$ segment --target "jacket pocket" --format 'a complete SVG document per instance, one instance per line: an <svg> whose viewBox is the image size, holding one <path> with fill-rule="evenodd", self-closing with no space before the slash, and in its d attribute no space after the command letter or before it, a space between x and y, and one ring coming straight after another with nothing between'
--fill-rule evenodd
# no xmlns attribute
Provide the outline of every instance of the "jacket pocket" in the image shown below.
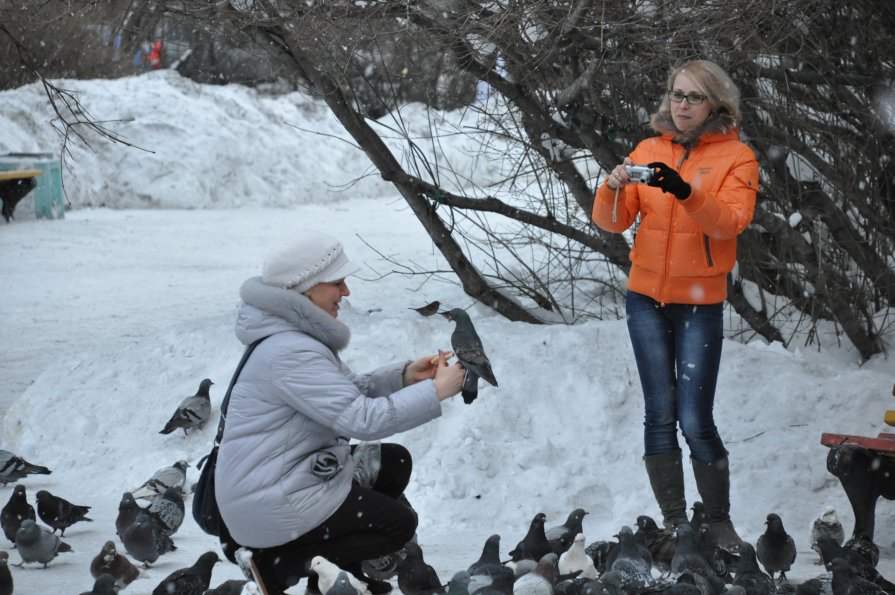
<svg viewBox="0 0 895 595"><path fill-rule="evenodd" d="M339 461L338 457L334 453L327 451L319 451L313 455L312 472L315 476L326 481L335 476L343 467Z"/></svg>

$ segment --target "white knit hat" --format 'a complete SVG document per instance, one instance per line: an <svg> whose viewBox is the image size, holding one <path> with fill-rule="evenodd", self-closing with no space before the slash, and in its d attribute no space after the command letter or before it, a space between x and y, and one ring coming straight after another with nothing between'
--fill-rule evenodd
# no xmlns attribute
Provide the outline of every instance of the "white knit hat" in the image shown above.
<svg viewBox="0 0 895 595"><path fill-rule="evenodd" d="M314 231L301 231L296 238L273 249L269 254L263 266L262 282L268 285L284 288L294 288L302 294L319 283L339 281L361 269L349 261L345 255L342 244L334 237Z"/></svg>

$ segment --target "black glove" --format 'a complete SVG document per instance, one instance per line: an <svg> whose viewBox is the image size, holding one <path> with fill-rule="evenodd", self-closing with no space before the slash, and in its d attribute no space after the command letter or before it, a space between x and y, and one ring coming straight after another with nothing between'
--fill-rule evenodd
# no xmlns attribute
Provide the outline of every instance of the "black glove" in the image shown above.
<svg viewBox="0 0 895 595"><path fill-rule="evenodd" d="M656 170L647 185L660 188L665 192L673 194L677 199L682 200L688 198L691 193L691 186L683 180L677 172L664 163L660 162L652 162L647 166Z"/></svg>

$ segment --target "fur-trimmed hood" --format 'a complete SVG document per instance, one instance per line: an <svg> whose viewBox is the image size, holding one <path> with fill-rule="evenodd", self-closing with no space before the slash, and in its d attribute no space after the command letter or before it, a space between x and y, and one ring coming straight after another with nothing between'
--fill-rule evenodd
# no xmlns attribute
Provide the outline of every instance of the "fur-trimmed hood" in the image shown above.
<svg viewBox="0 0 895 595"><path fill-rule="evenodd" d="M261 338L280 332L297 330L306 333L322 343L336 353L345 348L350 340L350 331L347 326L314 304L304 295L294 290L275 287L264 284L259 276L245 280L240 290L240 296L244 303L239 311L236 327L236 334L240 341L247 345Z"/></svg>
<svg viewBox="0 0 895 595"><path fill-rule="evenodd" d="M737 128L737 122L728 112L713 112L699 128L686 132L679 131L673 121L670 111L659 111L652 115L650 122L652 129L664 135L669 135L673 137L675 142L682 144L694 144L702 136L708 134L726 134L731 130Z"/></svg>

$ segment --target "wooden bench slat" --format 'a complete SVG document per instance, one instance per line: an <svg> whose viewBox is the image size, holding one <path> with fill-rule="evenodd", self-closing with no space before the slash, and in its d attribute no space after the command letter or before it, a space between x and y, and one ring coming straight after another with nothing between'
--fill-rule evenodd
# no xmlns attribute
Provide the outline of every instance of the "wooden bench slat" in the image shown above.
<svg viewBox="0 0 895 595"><path fill-rule="evenodd" d="M895 457L895 434L888 434L882 433L877 438L862 436L828 433L823 433L821 437L821 442L824 446L833 447L845 444L852 444L860 446L891 457Z"/></svg>
<svg viewBox="0 0 895 595"><path fill-rule="evenodd" d="M29 170L0 171L0 180L9 180L31 178L40 176L43 172L40 170L33 169Z"/></svg>

